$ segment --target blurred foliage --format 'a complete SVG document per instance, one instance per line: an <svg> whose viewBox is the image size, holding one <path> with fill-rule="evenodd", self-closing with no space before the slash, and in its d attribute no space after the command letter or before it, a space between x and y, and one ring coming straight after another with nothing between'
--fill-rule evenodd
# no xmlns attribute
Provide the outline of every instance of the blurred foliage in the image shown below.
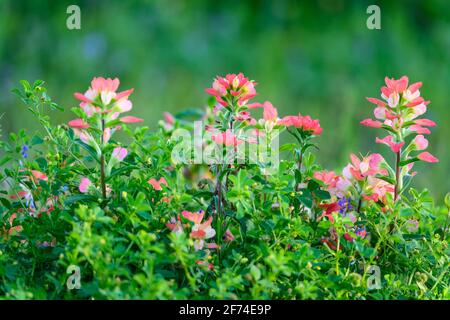
<svg viewBox="0 0 450 320"><path fill-rule="evenodd" d="M120 77L124 87L134 86L136 90L132 97L137 115L146 119L146 125L155 128L162 111L176 112L191 107L200 107L206 104L206 96L202 89L209 86L214 75L240 71L262 83L257 89L265 94L259 95L259 101L270 100L283 115L301 112L320 119L324 130L319 155L320 163L329 168L343 166L350 151L376 152L385 146L372 147L375 133L358 125L359 121L370 116L372 108L364 97L378 95L384 76L397 77L406 74L413 81L423 81L422 95L431 102L428 115L439 124L431 136L431 152L440 158L441 162L417 176L414 184L419 187L427 186L440 201L450 186L450 155L447 150L450 127L447 92L450 81L450 3L446 0L418 1L363 1L323 0L315 2L261 1L145 1L67 0L51 1L0 0L0 116L2 132L17 131L24 126L32 130L39 126L18 107L21 102L9 92L20 79L45 79L54 100L67 108L76 106L72 92L86 90L86 84L94 76ZM375 2L381 7L382 30L366 29L367 6ZM81 9L81 30L67 30L66 25L66 7L77 3ZM54 123L68 121L70 113L61 113Z"/></svg>

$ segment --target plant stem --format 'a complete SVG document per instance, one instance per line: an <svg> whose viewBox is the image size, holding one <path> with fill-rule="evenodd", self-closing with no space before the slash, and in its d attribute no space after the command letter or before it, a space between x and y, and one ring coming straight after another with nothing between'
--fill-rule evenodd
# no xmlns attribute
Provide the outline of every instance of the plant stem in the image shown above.
<svg viewBox="0 0 450 320"><path fill-rule="evenodd" d="M298 165L298 169L300 173L301 173L303 157L303 152L300 151L300 153L297 165ZM298 181L295 189L297 190L295 191L299 191L300 189L300 187L301 181Z"/></svg>
<svg viewBox="0 0 450 320"><path fill-rule="evenodd" d="M105 121L102 117L101 124L101 145L100 168L100 174L102 194L103 200L106 200L106 193L105 174L105 159L103 151L104 147L104 135L105 125Z"/></svg>
<svg viewBox="0 0 450 320"><path fill-rule="evenodd" d="M396 176L394 194L394 202L396 202L397 201L400 190L400 152L399 150L396 154L396 163L395 167L396 171Z"/></svg>
<svg viewBox="0 0 450 320"><path fill-rule="evenodd" d="M357 212L360 213L361 208L362 204L362 196L360 195L358 202Z"/></svg>

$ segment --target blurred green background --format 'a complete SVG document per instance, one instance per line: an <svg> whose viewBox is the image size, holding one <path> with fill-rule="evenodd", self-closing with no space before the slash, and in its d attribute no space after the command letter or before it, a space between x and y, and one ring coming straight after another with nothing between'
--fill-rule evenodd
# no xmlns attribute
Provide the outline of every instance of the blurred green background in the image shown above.
<svg viewBox="0 0 450 320"><path fill-rule="evenodd" d="M257 101L269 100L279 109L280 115L303 113L320 119L325 132L320 140L319 162L330 169L340 168L346 163L350 152L361 153L382 151L389 155L388 148L373 143L378 130L359 126L359 121L372 116L373 107L365 99L368 95L377 97L385 75L396 78L407 74L412 82L423 81L422 95L430 101L428 117L438 122L438 127L432 130L430 151L441 159L438 164L417 164L418 173L414 183L418 187L428 187L441 203L443 195L450 190L450 124L448 96L450 80L450 2L446 0L418 1L346 1L342 0L302 1L162 1L50 0L44 1L0 0L0 109L2 132L7 133L24 127L30 130L39 128L10 90L22 79L46 81L52 98L67 109L64 113L56 113L52 120L56 124L73 118L69 108L77 106L72 92L86 90L93 76L120 77L122 89L134 87L132 114L145 118L145 124L155 129L163 111L175 112L188 108L205 106L207 99L204 89L210 85L214 76L229 73L242 72L259 83ZM381 30L370 30L366 28L367 6L377 3L381 9ZM72 3L81 7L81 30L66 29L67 7Z"/></svg>

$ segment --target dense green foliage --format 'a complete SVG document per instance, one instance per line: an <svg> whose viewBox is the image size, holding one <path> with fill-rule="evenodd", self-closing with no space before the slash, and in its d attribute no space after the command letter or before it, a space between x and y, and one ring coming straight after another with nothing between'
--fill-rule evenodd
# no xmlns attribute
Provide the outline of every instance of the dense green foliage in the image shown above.
<svg viewBox="0 0 450 320"><path fill-rule="evenodd" d="M321 168L314 148L302 149L303 167L297 168L295 143L280 148L287 154L277 175L263 175L257 165L246 164L226 169L224 209L218 210L220 203L214 179L217 170L204 165L176 165L171 162L171 152L177 142L170 138L172 132L162 123L156 131L124 124L123 129L130 142L127 146L128 154L122 162L114 167L106 179L109 189L105 198L98 186L101 176L95 151L86 144L66 125L51 125L47 114L59 113L62 108L50 99L42 82L25 83L17 93L44 129L42 135L22 130L1 142L0 175L0 297L10 299L198 299L450 299L449 248L450 198L444 206L436 205L428 191L406 190L388 212L383 212L384 205L368 201L358 207L358 222L353 222L341 214L333 214L334 220L318 219L322 210L320 202L331 198L324 185L313 177ZM185 210L192 211L205 210L206 217L214 217L215 241L219 248L195 250L192 234L171 232L166 223ZM66 285L70 264L81 268L81 289L69 290ZM369 266L378 266L381 273L380 288L371 288ZM80 178L84 176L90 178L96 186L92 192L80 192ZM360 237L348 230L354 224L364 224L368 236ZM168 182L159 190L147 181L151 178L163 178ZM18 193L26 189L36 211L31 214L29 199ZM174 126L189 126L189 120L178 117ZM120 141L110 138L110 146L120 145ZM410 228L411 221L419 222L418 229ZM106 146L102 152L110 154L112 147ZM330 240L330 228L334 228L335 238ZM349 232L353 238L352 242L344 239ZM17 213L17 217L11 221L11 213ZM234 236L225 235L226 229ZM196 115L188 111L185 116Z"/></svg>

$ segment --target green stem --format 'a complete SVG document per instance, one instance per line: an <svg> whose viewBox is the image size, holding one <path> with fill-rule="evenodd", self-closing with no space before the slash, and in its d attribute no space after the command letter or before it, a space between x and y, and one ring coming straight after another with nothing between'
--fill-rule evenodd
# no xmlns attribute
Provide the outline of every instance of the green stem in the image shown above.
<svg viewBox="0 0 450 320"><path fill-rule="evenodd" d="M103 150L104 148L104 135L105 125L105 121L102 117L101 124L101 145L100 168L100 174L101 184L102 194L103 200L106 200L106 193L105 174L105 159Z"/></svg>
<svg viewBox="0 0 450 320"><path fill-rule="evenodd" d="M396 175L394 193L394 202L396 202L398 198L401 186L400 175L400 152L399 150L396 154L396 162L395 169Z"/></svg>

